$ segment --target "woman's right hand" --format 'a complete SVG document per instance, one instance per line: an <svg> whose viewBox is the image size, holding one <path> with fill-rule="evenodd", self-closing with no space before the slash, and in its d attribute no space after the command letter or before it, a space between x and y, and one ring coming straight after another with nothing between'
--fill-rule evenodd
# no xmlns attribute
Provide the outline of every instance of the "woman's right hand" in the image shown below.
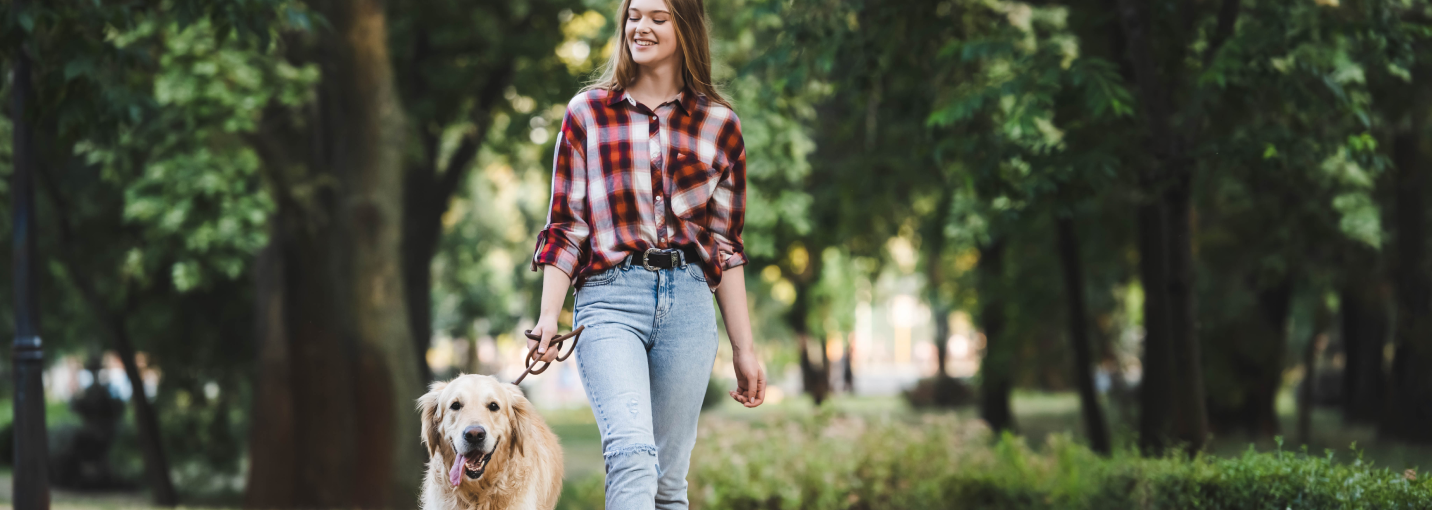
<svg viewBox="0 0 1432 510"><path fill-rule="evenodd" d="M568 274L552 265L543 265L543 284L539 314L537 322L532 329L532 333L540 338L540 341L528 339L528 352L532 352L534 346L538 347L538 360L543 361L554 361L557 355L557 349L548 349L552 338L558 335L557 324L557 318L561 313L566 294L570 287L570 280Z"/></svg>
<svg viewBox="0 0 1432 510"><path fill-rule="evenodd" d="M553 361L557 355L557 349L549 349L550 340L558 335L557 325L557 321L554 316L544 315L538 318L537 324L531 330L533 334L540 337L542 341L527 339L528 352L531 353L534 346L538 347L536 356L539 361Z"/></svg>

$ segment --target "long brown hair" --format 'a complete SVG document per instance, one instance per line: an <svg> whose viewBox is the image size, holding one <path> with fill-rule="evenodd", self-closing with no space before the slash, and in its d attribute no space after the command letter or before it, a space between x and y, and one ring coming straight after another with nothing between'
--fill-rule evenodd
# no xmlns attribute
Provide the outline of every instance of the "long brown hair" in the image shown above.
<svg viewBox="0 0 1432 510"><path fill-rule="evenodd" d="M676 22L675 31L682 59L682 76L686 86L696 93L704 95L710 100L730 108L730 104L721 94L712 80L709 36L703 0L664 0ZM638 75L637 69L625 37L625 32L631 0L622 0L617 16L620 21L617 25L616 35L617 47L607 63L602 67L600 76L584 88L584 92L596 89L609 90L624 90L635 84Z"/></svg>

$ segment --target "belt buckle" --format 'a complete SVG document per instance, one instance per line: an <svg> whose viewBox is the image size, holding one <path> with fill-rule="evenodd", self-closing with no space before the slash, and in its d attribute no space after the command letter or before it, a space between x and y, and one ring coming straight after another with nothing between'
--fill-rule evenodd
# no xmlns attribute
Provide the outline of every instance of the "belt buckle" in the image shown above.
<svg viewBox="0 0 1432 510"><path fill-rule="evenodd" d="M654 248L650 248L643 253L642 264L645 269L649 271L657 271L662 269L651 265L649 261L649 257L651 253L656 252L660 253L661 250Z"/></svg>

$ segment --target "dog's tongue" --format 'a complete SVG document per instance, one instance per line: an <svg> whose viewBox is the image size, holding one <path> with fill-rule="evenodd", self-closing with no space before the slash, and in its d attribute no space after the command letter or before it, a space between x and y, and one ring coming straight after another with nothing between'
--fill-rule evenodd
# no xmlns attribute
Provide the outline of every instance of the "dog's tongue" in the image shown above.
<svg viewBox="0 0 1432 510"><path fill-rule="evenodd" d="M456 486L460 484L466 458L460 455L454 462L449 475L452 486Z"/></svg>

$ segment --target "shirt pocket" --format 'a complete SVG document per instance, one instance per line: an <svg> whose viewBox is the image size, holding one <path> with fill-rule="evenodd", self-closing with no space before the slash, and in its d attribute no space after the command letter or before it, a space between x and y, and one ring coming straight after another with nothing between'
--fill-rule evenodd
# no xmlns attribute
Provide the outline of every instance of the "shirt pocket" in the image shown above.
<svg viewBox="0 0 1432 510"><path fill-rule="evenodd" d="M690 218L693 214L702 211L714 193L721 176L721 171L707 162L701 161L695 152L684 150L678 152L677 157L672 167L673 191L669 201L673 214L681 218Z"/></svg>

